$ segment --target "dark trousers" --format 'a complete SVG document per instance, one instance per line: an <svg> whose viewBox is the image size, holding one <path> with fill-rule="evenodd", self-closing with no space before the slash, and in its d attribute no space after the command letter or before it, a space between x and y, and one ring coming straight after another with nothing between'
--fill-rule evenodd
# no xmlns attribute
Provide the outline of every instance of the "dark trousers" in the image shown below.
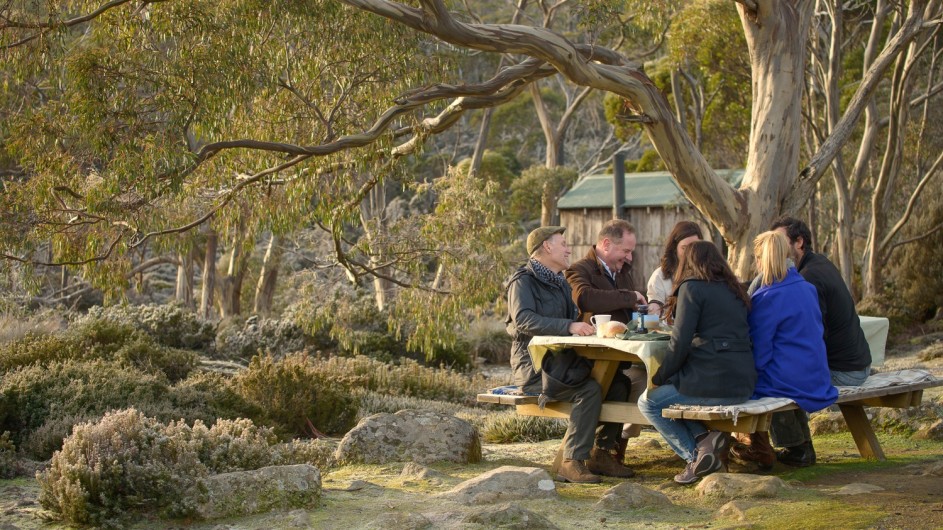
<svg viewBox="0 0 943 530"><path fill-rule="evenodd" d="M573 404L569 418L568 427L563 440L563 458L567 459L586 460L590 458L590 452L594 444L601 449L614 450L621 436L622 424L609 422L600 424L599 419L602 401L601 386L593 379L589 378L578 385L556 393L552 398L556 401L569 402ZM627 401L630 387L629 379L618 371L606 396L607 401ZM540 392L540 385L534 385L530 387L524 387L524 392Z"/></svg>
<svg viewBox="0 0 943 530"><path fill-rule="evenodd" d="M809 425L809 414L799 409L772 414L769 432L773 446L792 447L812 441ZM831 371L831 381L834 386L859 386L864 383L870 371L870 366L862 370L850 372Z"/></svg>

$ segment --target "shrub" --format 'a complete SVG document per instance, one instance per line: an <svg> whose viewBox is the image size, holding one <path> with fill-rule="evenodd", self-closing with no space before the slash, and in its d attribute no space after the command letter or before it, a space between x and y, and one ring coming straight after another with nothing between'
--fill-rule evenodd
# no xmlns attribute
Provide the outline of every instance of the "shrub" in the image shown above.
<svg viewBox="0 0 943 530"><path fill-rule="evenodd" d="M263 411L248 401L235 390L230 383L231 377L219 373L209 372L197 372L170 388L169 403L177 416L155 414L160 418L185 418L189 421L200 419L209 425L219 418L259 418Z"/></svg>
<svg viewBox="0 0 943 530"><path fill-rule="evenodd" d="M270 356L257 356L252 359L248 368L234 377L232 383L234 391L262 411L259 421L272 426L282 437L309 436L316 433L311 427L328 434L343 433L353 426L357 413L357 401L342 387L338 388L337 382L324 377L316 368L316 363L305 354L294 354L277 361Z"/></svg>
<svg viewBox="0 0 943 530"><path fill-rule="evenodd" d="M37 475L41 488L39 503L71 523L119 525L123 516L135 509L162 510L172 517L192 513L193 489L201 478L211 474L231 471L255 469L277 463L285 451L274 450L277 439L271 430L254 426L250 420L221 421L209 428L199 421L191 428L181 421L165 425L133 409L106 414L100 422L80 424L52 459L47 470Z"/></svg>
<svg viewBox="0 0 943 530"><path fill-rule="evenodd" d="M54 334L29 333L20 339L7 344L0 355L0 369L7 370L34 364L44 365L58 361L103 359L124 363L149 372L162 372L172 381L183 379L197 365L197 357L194 352L162 346L144 333L129 325L106 320L84 319L63 332Z"/></svg>
<svg viewBox="0 0 943 530"><path fill-rule="evenodd" d="M278 465L310 464L316 466L322 473L335 465L334 453L337 445L326 439L297 439L276 447L279 458Z"/></svg>
<svg viewBox="0 0 943 530"><path fill-rule="evenodd" d="M105 308L99 306L91 308L86 319L91 320L104 320L132 326L144 332L162 345L170 347L210 351L214 345L216 334L215 326L211 323L200 319L195 313L181 306L172 304L161 305L118 305Z"/></svg>
<svg viewBox="0 0 943 530"><path fill-rule="evenodd" d="M162 421L183 420L191 424L199 420L211 425L220 418L259 417L261 412L231 388L227 377L217 374L197 373L172 387L162 374L147 374L124 365L97 360L90 362L71 361L51 364L47 367L28 366L3 375L0 379L0 430L10 430L16 443L26 453L38 459L46 459L62 445L62 440L70 434L74 425L99 419L109 410L133 407Z"/></svg>
<svg viewBox="0 0 943 530"><path fill-rule="evenodd" d="M364 289L357 289L344 285L338 285L331 289L326 289L320 285L312 283L303 286L304 295L297 303L286 309L285 315L307 334L313 336L326 335L336 342L341 352L351 355L367 355L387 362L400 357L408 353L404 341L397 340L389 330L385 314L377 312L373 296Z"/></svg>
<svg viewBox="0 0 943 530"><path fill-rule="evenodd" d="M467 375L448 369L441 369L426 367L410 359L401 359L399 365L392 365L364 356L358 356L353 358L335 357L319 360L314 366L317 372L327 380L342 384L350 388L369 390L391 395L402 395L427 399L464 403L473 402L477 393L488 386L486 380L482 375Z"/></svg>
<svg viewBox="0 0 943 530"><path fill-rule="evenodd" d="M363 394L360 399L360 416L365 417L380 413L395 413L401 410L410 409L418 409L432 411L451 415L455 415L471 410L462 404L444 401L437 401L405 396L393 396L381 394L376 392L368 391Z"/></svg>
<svg viewBox="0 0 943 530"><path fill-rule="evenodd" d="M527 416L519 416L512 412L502 412L488 417L481 432L484 441L492 443L537 442L557 438L562 438L567 428L567 423L563 420L550 418Z"/></svg>
<svg viewBox="0 0 943 530"><path fill-rule="evenodd" d="M474 359L484 359L494 364L507 364L510 358L511 338L507 332L503 323L496 319L492 320L481 319L473 321L465 332L465 339L468 344L468 351Z"/></svg>
<svg viewBox="0 0 943 530"><path fill-rule="evenodd" d="M69 361L62 363L52 363L48 366L30 365L5 374L0 381L0 430L8 430L13 433L15 441L19 444L30 434L50 421L61 423L62 419L72 417L78 418L99 417L110 409L127 407L136 404L140 406L152 406L166 400L169 384L163 375L145 374L126 366L102 361L82 362ZM48 458L49 454L36 454L33 448L26 448L37 457ZM67 435L70 425L62 424L62 436Z"/></svg>
<svg viewBox="0 0 943 530"><path fill-rule="evenodd" d="M0 434L0 479L11 478L15 476L16 472L16 447L11 438L11 433L7 431Z"/></svg>
<svg viewBox="0 0 943 530"><path fill-rule="evenodd" d="M221 326L216 338L216 358L247 361L257 354L262 353L268 353L277 356L282 356L288 353L303 350L306 346L306 338L300 327L288 320L271 319L252 316L245 321L241 327L236 321L227 326Z"/></svg>
<svg viewBox="0 0 943 530"><path fill-rule="evenodd" d="M856 310L859 315L879 316L889 318L889 339L899 334L907 327L911 324L919 320L920 315L916 314L912 308L908 306L904 300L898 297L893 297L889 294L873 295L858 302Z"/></svg>
<svg viewBox="0 0 943 530"><path fill-rule="evenodd" d="M64 328L66 323L62 316L50 311L45 311L32 315L19 315L7 313L0 316L0 344L20 339L28 334L45 335L56 332Z"/></svg>
<svg viewBox="0 0 943 530"><path fill-rule="evenodd" d="M919 352L918 357L920 361L928 362L943 357L943 341L937 341L929 345Z"/></svg>

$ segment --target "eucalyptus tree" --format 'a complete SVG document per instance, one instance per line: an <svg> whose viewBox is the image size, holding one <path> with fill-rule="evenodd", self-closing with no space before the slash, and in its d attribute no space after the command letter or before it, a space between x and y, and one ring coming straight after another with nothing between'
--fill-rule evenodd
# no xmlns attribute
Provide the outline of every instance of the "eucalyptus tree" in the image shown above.
<svg viewBox="0 0 943 530"><path fill-rule="evenodd" d="M912 218L924 192L940 172L940 144L934 131L939 120L938 102L943 85L940 79L940 27L938 23L933 30L921 33L894 60L892 72L865 107L863 125L831 164L832 193L826 195L824 207L834 212L834 253L845 281L851 286L856 264L860 264L865 295L879 295L884 282L884 269L893 250L904 244L918 242L940 230L936 226L902 238L902 229ZM889 1L847 3L833 0L818 0L811 36L806 112L809 143L816 150L826 141L838 125L851 88L865 81L868 70L905 21L906 13ZM854 225L869 226L861 258L854 256ZM924 10L928 18L939 15L939 3L930 2Z"/></svg>
<svg viewBox="0 0 943 530"><path fill-rule="evenodd" d="M6 179L2 245L7 257L25 260L31 242L53 238L61 263L104 261L97 274L128 269L113 258L159 236L184 232L210 221L224 239L241 223L283 231L305 218L324 227L333 237L337 262L355 279L377 275L411 288L393 311L424 310L430 322L439 320L436 310L459 311L463 301L493 295L497 244L506 228L486 222L499 208L486 202L502 195L484 183L452 173L432 187L440 199L434 215L398 225L383 243L347 240L343 227L356 223L361 202L381 182L393 181L427 191L398 170L394 161L419 149L425 139L456 124L467 110L503 105L539 80L558 74L574 85L623 97L623 119L640 125L685 194L720 231L730 246L733 264L743 276L750 271L749 242L777 214L798 212L852 134L863 112L901 52L940 24L939 0L917 0L893 4L900 20L864 71L842 114L819 147L800 165L800 130L807 41L815 4L813 0L734 0L751 62L751 117L745 179L736 188L716 174L655 83L631 57L601 45L594 31L566 33L535 24L478 23L469 3L422 0L406 3L387 0L193 1L136 2L116 0L107 3L55 2L31 4L34 13L3 6L2 45L15 66L5 73L3 142L21 176ZM439 62L458 50L505 54L515 59L490 79L468 83ZM599 26L630 10L652 9L653 2L598 0L582 3L584 24ZM430 261L448 259L445 281L423 282ZM420 339L426 345L448 336L432 333ZM238 216L237 202L248 206L247 217ZM455 215L461 207L483 218ZM364 257L387 256L379 266ZM571 1L537 2L552 7Z"/></svg>
<svg viewBox="0 0 943 530"><path fill-rule="evenodd" d="M428 72L448 72L453 51L409 29L330 1L217 0L140 2L118 0L101 4L85 1L5 3L0 7L0 47L4 56L0 134L4 156L0 246L8 268L12 263L69 265L81 269L86 279L114 292L120 291L142 248L161 253L183 251L179 236L205 225L227 246L228 269L219 282L223 315L237 312L247 253L263 229L279 236L301 226L321 226L333 241L334 263L346 269L352 282L380 275L395 284L456 297L455 309L468 299L496 291L498 283L483 291L476 272L464 273L480 261L494 263L479 270L484 276L503 263L497 242L507 240L506 226L489 226L487 216L466 225L481 230L473 237L439 218L453 213L440 209L393 229L383 241L352 238L347 228L359 224L361 202L387 180L409 189L419 187L394 161L419 151L425 138L452 126L465 111L513 99L532 77L550 75L552 70L530 60L479 84L427 85ZM415 320L441 321L441 303L410 307ZM445 260L450 266L433 287L426 269L432 260ZM468 203L494 199L475 186L462 184ZM204 286L200 311L208 313L213 293ZM54 257L39 256L34 250L51 240ZM428 337L417 339L426 344L437 341L433 325ZM434 190L447 196L450 185L442 182ZM485 215L493 210L484 206L468 209ZM476 290L466 297L465 281ZM380 265L371 256L384 256Z"/></svg>
<svg viewBox="0 0 943 530"><path fill-rule="evenodd" d="M716 174L676 118L668 102L638 65L632 64L622 55L589 43L574 42L551 30L533 26L465 23L456 17L443 0L422 0L415 6L384 0L343 0L349 4L456 45L489 52L523 54L550 65L573 83L614 93L624 98L628 118L641 123L655 148L688 198L718 227L730 247L735 270L745 276L751 268L750 241L779 213L795 213L805 204L820 178L850 137L864 109L895 59L913 40L940 25L939 2L918 0L896 5L902 19L867 70L831 135L801 168L799 138L807 40L815 2L811 0L736 0L750 58L752 85L751 131L744 180L736 189ZM619 11L625 2L591 2L593 9Z"/></svg>

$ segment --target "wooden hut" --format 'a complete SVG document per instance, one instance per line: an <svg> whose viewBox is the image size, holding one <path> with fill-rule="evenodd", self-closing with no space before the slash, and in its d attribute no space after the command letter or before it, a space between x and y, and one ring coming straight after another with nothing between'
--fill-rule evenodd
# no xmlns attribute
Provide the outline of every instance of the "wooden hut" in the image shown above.
<svg viewBox="0 0 943 530"><path fill-rule="evenodd" d="M573 251L571 262L583 257L596 241L598 233L604 223L616 217L628 220L636 227L638 242L633 258L633 279L638 289L644 292L647 281L653 270L658 267L665 239L677 221L690 220L700 223L707 237L715 238L716 231L691 204L684 196L669 173L662 171L624 174L621 190L618 181L612 173L586 176L577 182L558 202L560 225L567 228L567 240ZM737 186L743 176L744 170L717 170L718 174ZM624 192L622 201L614 198Z"/></svg>

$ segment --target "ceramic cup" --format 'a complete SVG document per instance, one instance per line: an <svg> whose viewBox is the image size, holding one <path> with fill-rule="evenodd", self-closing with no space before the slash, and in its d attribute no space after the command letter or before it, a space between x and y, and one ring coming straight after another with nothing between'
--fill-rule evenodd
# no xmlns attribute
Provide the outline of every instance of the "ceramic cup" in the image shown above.
<svg viewBox="0 0 943 530"><path fill-rule="evenodd" d="M590 322L596 329L596 336L602 336L602 325L610 321L612 316L608 314L598 314L594 315L590 318Z"/></svg>

